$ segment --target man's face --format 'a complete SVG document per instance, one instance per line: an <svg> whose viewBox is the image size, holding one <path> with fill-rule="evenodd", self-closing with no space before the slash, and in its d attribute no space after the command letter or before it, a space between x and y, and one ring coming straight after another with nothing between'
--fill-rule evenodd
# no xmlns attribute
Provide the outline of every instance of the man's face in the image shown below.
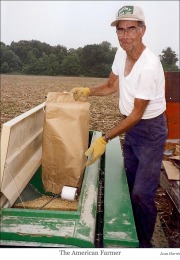
<svg viewBox="0 0 180 260"><path fill-rule="evenodd" d="M142 42L142 38L144 34L145 30L145 26L139 28L139 25L137 21L131 21L126 20L122 21L119 21L117 25L117 34L120 45L125 51L132 51L137 48L140 43Z"/></svg>

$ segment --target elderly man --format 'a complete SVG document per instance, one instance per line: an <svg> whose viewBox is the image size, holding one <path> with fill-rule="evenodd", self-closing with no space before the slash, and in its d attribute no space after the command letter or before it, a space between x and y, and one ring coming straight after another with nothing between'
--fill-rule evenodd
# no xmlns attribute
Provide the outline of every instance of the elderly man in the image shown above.
<svg viewBox="0 0 180 260"><path fill-rule="evenodd" d="M144 44L142 40L146 30L144 14L141 8L137 6L123 6L117 13L116 20L110 24L116 27L116 31L120 47L117 51L112 67L112 71L106 83L94 88L75 88L72 90L75 98L91 96L103 96L111 94L119 90L119 108L121 112L126 117L121 122L102 137L95 140L91 147L86 151L86 155L91 155L91 159L86 163L88 165L94 162L104 153L107 142L125 132L124 148L124 162L129 188L136 227L140 247L151 247L151 239L153 234L157 213L155 202L154 200L158 185L165 141L167 136L166 119L164 113L166 108L165 95L165 82L163 69L158 57L149 50Z"/></svg>

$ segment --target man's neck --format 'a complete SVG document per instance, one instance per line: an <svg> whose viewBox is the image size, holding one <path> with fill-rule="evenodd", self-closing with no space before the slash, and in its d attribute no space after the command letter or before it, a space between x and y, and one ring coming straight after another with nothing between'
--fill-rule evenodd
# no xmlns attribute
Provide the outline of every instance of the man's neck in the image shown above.
<svg viewBox="0 0 180 260"><path fill-rule="evenodd" d="M127 59L135 62L137 61L146 47L143 43L140 45L134 50L127 52Z"/></svg>

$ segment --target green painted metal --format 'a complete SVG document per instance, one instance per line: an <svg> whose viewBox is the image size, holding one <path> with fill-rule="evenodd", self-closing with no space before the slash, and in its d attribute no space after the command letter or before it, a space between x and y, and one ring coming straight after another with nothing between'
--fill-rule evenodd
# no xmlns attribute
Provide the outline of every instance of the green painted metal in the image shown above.
<svg viewBox="0 0 180 260"><path fill-rule="evenodd" d="M1 245L5 245L9 244L14 245L28 246L33 243L46 246L54 244L60 246L65 245L71 247L75 246L80 247L95 247L94 242L96 222L97 201L100 161L98 161L88 167L86 167L77 212L54 211L48 210L30 210L10 208L8 209L1 209ZM93 132L92 141L102 134L98 132ZM37 176L36 184L41 185ZM38 188L42 191L40 185ZM40 174L40 170L39 170L37 175ZM33 179L32 183L34 183Z"/></svg>
<svg viewBox="0 0 180 260"><path fill-rule="evenodd" d="M29 183L36 189L39 190L37 191L44 195L49 195L47 194L51 195L51 193L46 193L43 186L41 174L42 174L42 167L40 166L36 173L32 178Z"/></svg>
<svg viewBox="0 0 180 260"><path fill-rule="evenodd" d="M128 186L123 163L123 158L120 143L119 136L108 143L106 150L105 157L105 180L104 215L104 240L103 238L104 247L138 247L138 242L132 209L129 192Z"/></svg>
<svg viewBox="0 0 180 260"><path fill-rule="evenodd" d="M12 216L27 217L33 215L33 217L48 218L53 218L70 219L79 219L80 217L80 211L62 211L44 210L30 209L26 209L8 208L3 208L5 209L1 209L3 217L4 216Z"/></svg>

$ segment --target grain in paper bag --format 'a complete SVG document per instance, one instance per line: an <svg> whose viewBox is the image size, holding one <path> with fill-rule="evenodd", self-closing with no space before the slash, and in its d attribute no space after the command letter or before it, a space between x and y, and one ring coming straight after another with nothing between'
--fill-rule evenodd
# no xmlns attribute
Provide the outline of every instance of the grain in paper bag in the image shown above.
<svg viewBox="0 0 180 260"><path fill-rule="evenodd" d="M82 181L86 160L85 152L88 148L89 134L89 102L81 102L75 101L72 93L49 92L47 97L45 109L45 117L43 133L42 154L42 181L46 192L51 192L55 194L61 193L63 186L71 186L80 189Z"/></svg>

